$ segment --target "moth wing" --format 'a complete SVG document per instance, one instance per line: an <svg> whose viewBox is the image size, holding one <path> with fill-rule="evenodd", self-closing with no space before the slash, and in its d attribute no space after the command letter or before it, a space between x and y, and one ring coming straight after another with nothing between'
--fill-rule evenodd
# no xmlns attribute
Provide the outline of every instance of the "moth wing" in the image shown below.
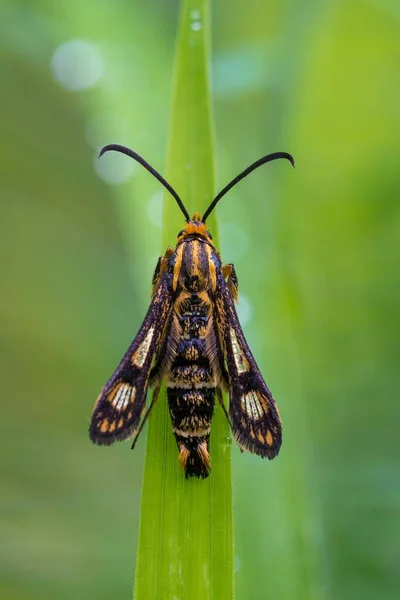
<svg viewBox="0 0 400 600"><path fill-rule="evenodd" d="M140 419L144 411L146 396L152 363L160 345L166 325L169 319L173 302L172 295L171 275L165 272L152 298L148 311L139 331L114 373L101 391L95 404L91 419L89 435L93 442L102 445L108 445L118 440L123 440L131 436L137 430Z"/></svg>
<svg viewBox="0 0 400 600"><path fill-rule="evenodd" d="M215 318L217 322L221 345L225 356L228 374L228 386L230 399L229 414L234 438L242 449L270 459L274 458L278 454L282 441L282 426L278 409L271 392L265 382L247 343L239 322L231 293L221 271L218 277L215 295Z"/></svg>

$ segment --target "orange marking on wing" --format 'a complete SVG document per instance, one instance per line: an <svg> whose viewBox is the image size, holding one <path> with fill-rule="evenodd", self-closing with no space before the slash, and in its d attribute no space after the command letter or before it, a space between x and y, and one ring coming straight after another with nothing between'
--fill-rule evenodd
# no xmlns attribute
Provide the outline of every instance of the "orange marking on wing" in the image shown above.
<svg viewBox="0 0 400 600"><path fill-rule="evenodd" d="M183 252L183 244L179 246L178 246L176 250L176 254L174 267L173 274L173 280L172 287L174 291L176 290L178 282L180 272L182 264Z"/></svg>
<svg viewBox="0 0 400 600"><path fill-rule="evenodd" d="M103 433L107 432L109 428L109 423L107 419L104 419L101 424L100 427L100 431Z"/></svg>
<svg viewBox="0 0 400 600"><path fill-rule="evenodd" d="M257 432L257 437L259 441L263 444L265 443L265 441L264 437L260 431Z"/></svg>
<svg viewBox="0 0 400 600"><path fill-rule="evenodd" d="M216 291L216 268L213 260L212 259L212 251L211 247L205 244L204 244L208 260L210 277L211 277L211 285L212 291Z"/></svg>
<svg viewBox="0 0 400 600"><path fill-rule="evenodd" d="M110 433L114 432L116 428L116 424L115 421L111 423L109 427L109 431Z"/></svg>
<svg viewBox="0 0 400 600"><path fill-rule="evenodd" d="M273 437L270 431L268 429L266 437L266 441L269 447L270 446L273 444Z"/></svg>
<svg viewBox="0 0 400 600"><path fill-rule="evenodd" d="M107 396L108 401L109 401L111 404L113 400L121 386L121 382L119 382L113 386Z"/></svg>
<svg viewBox="0 0 400 600"><path fill-rule="evenodd" d="M156 279L152 285L151 296L153 296L161 281L162 277L166 270L168 265L168 261L169 257L173 254L174 250L170 247L168 247L165 256L161 257L160 268L159 273Z"/></svg>

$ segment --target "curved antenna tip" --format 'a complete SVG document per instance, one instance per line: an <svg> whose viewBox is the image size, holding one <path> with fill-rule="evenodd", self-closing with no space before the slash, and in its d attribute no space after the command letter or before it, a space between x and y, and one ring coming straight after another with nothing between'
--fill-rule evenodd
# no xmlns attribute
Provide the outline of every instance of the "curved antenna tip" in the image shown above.
<svg viewBox="0 0 400 600"><path fill-rule="evenodd" d="M185 217L186 221L190 221L190 216L185 207L182 201L175 190L171 186L150 164L137 153L129 148L118 144L110 144L103 147L100 151L98 158L99 158L105 153L109 151L115 151L126 155L133 159L140 164L158 180L168 191L175 199L178 205Z"/></svg>
<svg viewBox="0 0 400 600"><path fill-rule="evenodd" d="M288 156L288 160L289 160L293 168L296 168L295 161L293 156L289 154Z"/></svg>
<svg viewBox="0 0 400 600"><path fill-rule="evenodd" d="M119 151L121 147L122 146L120 146L116 144L110 144L105 146L99 151L98 158L102 157L105 153L111 150L114 150Z"/></svg>
<svg viewBox="0 0 400 600"><path fill-rule="evenodd" d="M203 223L205 223L207 218L221 198L233 187L257 168L269 162L279 159L287 159L295 169L295 162L293 156L286 152L276 152L262 157L253 163L238 175L218 193L205 212L203 216Z"/></svg>
<svg viewBox="0 0 400 600"><path fill-rule="evenodd" d="M294 158L290 153L284 152L277 152L272 154L268 157L264 157L270 160L280 159L283 158L288 160L291 164L294 169L295 167L295 162Z"/></svg>

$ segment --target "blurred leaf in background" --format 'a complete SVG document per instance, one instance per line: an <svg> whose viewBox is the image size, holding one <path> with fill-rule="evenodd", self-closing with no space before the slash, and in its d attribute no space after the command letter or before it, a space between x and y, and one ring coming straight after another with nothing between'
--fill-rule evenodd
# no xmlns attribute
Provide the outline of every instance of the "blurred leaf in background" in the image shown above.
<svg viewBox="0 0 400 600"><path fill-rule="evenodd" d="M400 107L399 103L400 11L394 0L337 2L249 1L244 5L221 0L213 4L213 82L217 137L217 190L257 157L275 150L291 151L298 167L294 172L284 164L269 165L238 186L218 207L223 260L236 263L241 293L239 309L246 334L260 366L279 403L286 431L281 456L271 463L233 451L237 599L391 599L399 596L400 480L397 424L399 420L399 201ZM146 310L152 271L160 249L160 189L155 181L120 155L102 166L95 160L100 146L109 142L126 143L164 172L173 50L179 6L177 2L69 2L66 6L45 1L7 1L0 12L1 255L3 284L0 298L3 486L2 535L2 594L6 599L131 597L134 567L144 442L131 454L128 443L105 449L93 447L86 436L93 401L135 334ZM132 220L123 218L129 204ZM177 233L182 226L177 208Z"/></svg>

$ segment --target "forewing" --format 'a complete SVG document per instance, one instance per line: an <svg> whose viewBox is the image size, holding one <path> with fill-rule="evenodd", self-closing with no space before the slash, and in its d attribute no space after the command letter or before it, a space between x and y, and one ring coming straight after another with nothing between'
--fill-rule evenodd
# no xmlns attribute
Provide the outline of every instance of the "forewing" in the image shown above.
<svg viewBox="0 0 400 600"><path fill-rule="evenodd" d="M137 430L141 416L145 408L145 402L150 372L154 356L158 351L165 327L169 320L172 306L172 294L171 277L170 273L165 273L156 289L146 316L138 333L112 376L102 390L95 404L91 420L89 434L92 441L98 444L109 445L116 441L128 438Z"/></svg>
<svg viewBox="0 0 400 600"><path fill-rule="evenodd" d="M221 271L217 280L217 289L215 295L215 318L218 325L218 331L228 370L228 384L230 399L229 414L234 438L243 450L247 450L258 455L272 459L278 454L282 440L282 427L278 409L271 393L264 381L242 331L228 286Z"/></svg>

